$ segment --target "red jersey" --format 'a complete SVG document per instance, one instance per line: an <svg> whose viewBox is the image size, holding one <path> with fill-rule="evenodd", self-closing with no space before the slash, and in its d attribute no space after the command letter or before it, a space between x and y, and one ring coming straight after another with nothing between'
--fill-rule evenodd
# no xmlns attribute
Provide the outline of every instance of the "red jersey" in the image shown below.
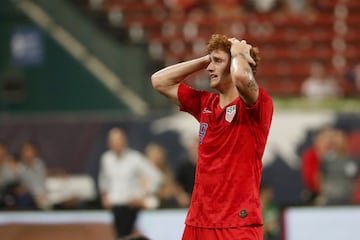
<svg viewBox="0 0 360 240"><path fill-rule="evenodd" d="M301 169L304 182L306 187L311 191L315 193L319 193L319 183L317 179L316 178L320 171L320 160L314 148L315 147L311 147L306 150L305 151L302 156L302 164Z"/></svg>
<svg viewBox="0 0 360 240"><path fill-rule="evenodd" d="M194 188L191 202L186 221L187 225L210 228L223 228L262 224L262 219L259 195L262 170L262 159L271 123L273 111L273 103L268 94L260 87L258 101L249 107L238 97L222 109L219 104L219 94L194 89L181 82L178 92L178 98L180 102L180 110L192 114L200 123L198 157Z"/></svg>

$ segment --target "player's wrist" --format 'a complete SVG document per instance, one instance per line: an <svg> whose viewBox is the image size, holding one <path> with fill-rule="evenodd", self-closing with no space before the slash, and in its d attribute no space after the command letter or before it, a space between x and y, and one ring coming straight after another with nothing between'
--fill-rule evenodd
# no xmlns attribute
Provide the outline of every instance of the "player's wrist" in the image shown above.
<svg viewBox="0 0 360 240"><path fill-rule="evenodd" d="M211 61L210 59L210 55L207 55L200 57L200 60L201 68L206 68Z"/></svg>
<svg viewBox="0 0 360 240"><path fill-rule="evenodd" d="M244 51L241 51L237 52L233 54L231 54L231 58L232 60L236 60L236 62L239 58L242 62L246 63L246 65L253 66L251 65L256 65L256 63L252 58L249 53L243 52Z"/></svg>
<svg viewBox="0 0 360 240"><path fill-rule="evenodd" d="M202 60L206 63L210 63L211 59L210 60L210 55L208 54L204 56L203 55Z"/></svg>
<svg viewBox="0 0 360 240"><path fill-rule="evenodd" d="M236 53L232 53L231 56L232 59L239 57L245 60L246 62L247 60L246 55L242 52L234 52Z"/></svg>
<svg viewBox="0 0 360 240"><path fill-rule="evenodd" d="M249 60L247 58L245 54L241 52L236 52L238 53L235 53L231 55L231 59L233 64L237 64L241 63L239 64L246 66L250 66Z"/></svg>

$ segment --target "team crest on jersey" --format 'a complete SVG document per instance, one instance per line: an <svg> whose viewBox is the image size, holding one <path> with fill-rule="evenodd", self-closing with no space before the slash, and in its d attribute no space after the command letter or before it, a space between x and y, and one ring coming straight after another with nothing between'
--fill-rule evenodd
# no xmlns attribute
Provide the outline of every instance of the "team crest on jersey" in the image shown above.
<svg viewBox="0 0 360 240"><path fill-rule="evenodd" d="M233 105L228 107L227 106L226 111L225 120L230 123L230 121L231 123L236 113L236 105Z"/></svg>

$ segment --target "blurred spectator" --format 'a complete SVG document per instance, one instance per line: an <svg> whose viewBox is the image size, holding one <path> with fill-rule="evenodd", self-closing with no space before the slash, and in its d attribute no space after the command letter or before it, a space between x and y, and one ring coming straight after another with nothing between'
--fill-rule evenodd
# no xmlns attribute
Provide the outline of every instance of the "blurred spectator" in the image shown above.
<svg viewBox="0 0 360 240"><path fill-rule="evenodd" d="M247 2L248 8L249 8L259 13L263 13L270 12L278 8L280 3L280 1L278 0L248 0Z"/></svg>
<svg viewBox="0 0 360 240"><path fill-rule="evenodd" d="M191 16L197 16L202 15L205 11L206 13L208 5L206 0L164 0L165 4L168 8L170 11L173 18Z"/></svg>
<svg viewBox="0 0 360 240"><path fill-rule="evenodd" d="M23 183L30 192L34 198L36 203L37 207L41 209L46 209L50 207L49 202L47 197L46 186L46 178L47 174L45 166L43 160L39 158L38 153L37 147L31 142L27 142L22 145L21 151L21 161L19 166Z"/></svg>
<svg viewBox="0 0 360 240"><path fill-rule="evenodd" d="M154 207L154 202L148 200L147 196L152 195L157 192L162 181L161 173L155 167L149 163L141 153L128 147L127 142L127 137L124 131L118 128L112 128L108 134L108 145L109 149L101 156L99 179L99 184L102 204L104 208L112 210L114 217L114 222L116 231L118 237L123 237L132 233L137 216L139 210L143 208ZM143 181L146 178L146 182Z"/></svg>
<svg viewBox="0 0 360 240"><path fill-rule="evenodd" d="M19 167L18 159L12 155L7 155L5 159L1 160L0 173L0 204L2 208L11 209L34 209L37 207L34 198L25 185L23 179L23 173Z"/></svg>
<svg viewBox="0 0 360 240"><path fill-rule="evenodd" d="M304 80L301 90L303 95L308 98L314 100L320 100L333 97L337 97L342 95L342 91L336 80L326 72L325 66L319 62L313 62L310 66L309 76Z"/></svg>
<svg viewBox="0 0 360 240"><path fill-rule="evenodd" d="M225 0L219 1L215 0L211 0L210 2L211 6L211 10L214 15L220 17L234 17L239 16L241 15L243 10L242 7L242 0Z"/></svg>
<svg viewBox="0 0 360 240"><path fill-rule="evenodd" d="M351 90L351 92L356 93L360 93L360 63L358 63L348 72L346 77L350 84Z"/></svg>
<svg viewBox="0 0 360 240"><path fill-rule="evenodd" d="M262 211L264 228L264 240L279 240L280 238L280 227L279 210L277 204L274 202L273 189L270 185L266 184L263 184L261 188L260 197L262 207Z"/></svg>
<svg viewBox="0 0 360 240"><path fill-rule="evenodd" d="M306 14L313 13L315 9L314 6L314 0L283 0L283 2L286 12L291 14L300 15Z"/></svg>
<svg viewBox="0 0 360 240"><path fill-rule="evenodd" d="M4 144L0 143L0 175L0 186L4 185L4 184L6 181L7 176L6 178L2 173L7 174L7 173L8 172L3 170L6 163L7 158L8 156L8 152L6 146Z"/></svg>
<svg viewBox="0 0 360 240"><path fill-rule="evenodd" d="M307 204L314 204L316 199L320 192L320 170L321 160L325 154L330 150L331 146L331 142L332 136L335 130L331 127L326 126L319 130L319 132L315 135L313 144L307 149L302 153L301 159L301 172L303 180L305 187L304 197Z"/></svg>
<svg viewBox="0 0 360 240"><path fill-rule="evenodd" d="M14 182L19 182L20 180L21 174L19 170L17 159L12 155L10 155L6 153L6 155L1 156L2 155L1 144L0 146L0 187L3 188L8 185Z"/></svg>
<svg viewBox="0 0 360 240"><path fill-rule="evenodd" d="M190 203L191 197L193 190L195 179L195 174L196 164L198 153L198 143L195 139L188 145L187 158L181 164L178 168L176 177L178 196L179 203L181 207L188 207Z"/></svg>
<svg viewBox="0 0 360 240"><path fill-rule="evenodd" d="M151 143L146 146L145 153L149 161L161 171L163 175L163 182L157 194L160 201L159 208L171 208L178 207L176 192L176 187L173 174L167 162L166 157L166 151L163 146L155 143Z"/></svg>
<svg viewBox="0 0 360 240"><path fill-rule="evenodd" d="M347 136L345 132L341 130L336 130L332 137L332 148L324 156L321 163L321 204L330 205L346 205L352 203L353 195L355 191L357 179L359 175L359 161L349 156L347 146Z"/></svg>

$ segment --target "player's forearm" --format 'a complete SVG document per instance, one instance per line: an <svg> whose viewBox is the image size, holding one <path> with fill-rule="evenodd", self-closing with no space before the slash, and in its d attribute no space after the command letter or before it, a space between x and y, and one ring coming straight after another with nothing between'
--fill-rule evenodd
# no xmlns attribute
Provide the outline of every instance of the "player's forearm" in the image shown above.
<svg viewBox="0 0 360 240"><path fill-rule="evenodd" d="M169 66L154 73L151 78L153 86L156 90L160 90L167 87L179 84L182 81L188 76L196 72L205 68L209 63L209 56L204 56L195 59L180 63Z"/></svg>
<svg viewBox="0 0 360 240"><path fill-rule="evenodd" d="M251 68L248 62L242 53L233 54L231 61L231 71L232 79L240 95L245 102L250 105L256 102L258 95L258 86L255 79Z"/></svg>
<svg viewBox="0 0 360 240"><path fill-rule="evenodd" d="M255 81L250 65L242 54L243 53L237 53L231 56L231 68L230 68L233 81L238 88L246 90L246 86L251 80Z"/></svg>

